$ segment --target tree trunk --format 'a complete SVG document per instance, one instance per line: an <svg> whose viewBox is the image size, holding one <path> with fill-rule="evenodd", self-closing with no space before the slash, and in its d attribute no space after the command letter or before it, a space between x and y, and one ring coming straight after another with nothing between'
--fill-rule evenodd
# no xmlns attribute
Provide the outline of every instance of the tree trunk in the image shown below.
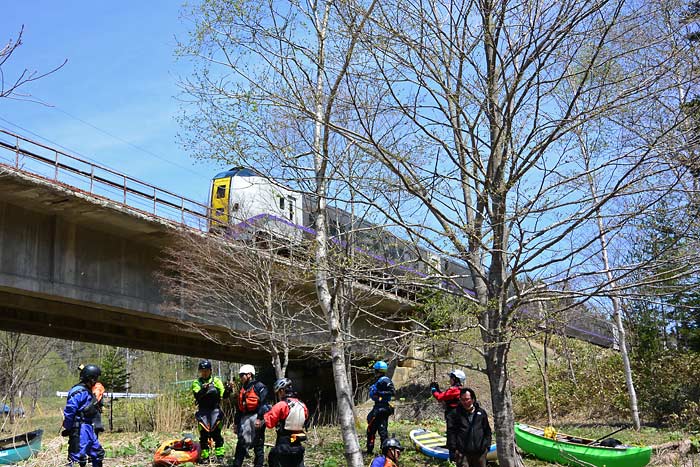
<svg viewBox="0 0 700 467"><path fill-rule="evenodd" d="M276 351L272 355L272 364L275 371L276 379L280 379L285 377L285 371L283 370L281 360L279 355Z"/></svg>
<svg viewBox="0 0 700 467"><path fill-rule="evenodd" d="M623 361L624 370L626 383L630 400L630 408L635 428L638 432L641 427L638 406L637 397L632 375L631 365L626 342L626 334L622 320L621 313L621 308L619 298L612 297L616 323L618 330L618 335L620 350Z"/></svg>
<svg viewBox="0 0 700 467"><path fill-rule="evenodd" d="M355 429L354 406L352 388L348 380L345 359L345 348L337 300L333 300L328 284L327 263L327 248L324 215L320 214L317 217L317 223L316 282L319 303L327 318L330 337L330 353L337 403L337 407L345 453L344 453L348 467L363 467L363 462L358 437ZM322 200L318 200L321 207L325 204Z"/></svg>
<svg viewBox="0 0 700 467"><path fill-rule="evenodd" d="M641 425L639 415L637 398L632 375L632 371L626 341L626 335L621 315L621 306L619 297L616 294L617 285L611 273L607 250L607 241L602 223L601 215L597 215L598 226L600 234L600 239L602 251L602 255L607 278L609 282L609 286L612 291L610 297L613 307L613 313L618 333L619 345L623 363L626 382L628 393L630 400L630 409L635 429L639 432ZM593 194L595 197L595 191L591 184Z"/></svg>
<svg viewBox="0 0 700 467"><path fill-rule="evenodd" d="M497 448L499 467L517 467L524 466L516 450L514 438L514 420L512 406L512 398L507 366L508 345L502 339L491 339L486 332L482 331L485 343L484 347L487 373L489 377L490 389L493 411L492 415Z"/></svg>

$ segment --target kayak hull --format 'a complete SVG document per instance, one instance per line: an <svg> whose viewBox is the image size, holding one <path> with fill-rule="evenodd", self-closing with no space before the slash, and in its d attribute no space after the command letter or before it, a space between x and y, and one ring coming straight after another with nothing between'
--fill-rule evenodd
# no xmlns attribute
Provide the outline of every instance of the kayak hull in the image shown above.
<svg viewBox="0 0 700 467"><path fill-rule="evenodd" d="M521 450L543 460L573 466L580 466L582 461L597 467L642 467L647 465L651 458L651 447L644 447L621 445L616 447L592 446L593 440L575 437L559 433L556 439L544 438L544 429L524 424L516 423L515 428L515 435L516 443Z"/></svg>
<svg viewBox="0 0 700 467"><path fill-rule="evenodd" d="M37 430L32 432L27 433L10 438L0 440L0 465L10 465L28 459L33 455L40 450L43 432L43 430Z"/></svg>
<svg viewBox="0 0 700 467"><path fill-rule="evenodd" d="M447 441L446 437L438 433L425 429L419 428L413 430L408 434L417 451L429 457L442 460L449 460L449 452L446 445ZM496 444L492 444L487 455L487 460L493 462L497 461Z"/></svg>

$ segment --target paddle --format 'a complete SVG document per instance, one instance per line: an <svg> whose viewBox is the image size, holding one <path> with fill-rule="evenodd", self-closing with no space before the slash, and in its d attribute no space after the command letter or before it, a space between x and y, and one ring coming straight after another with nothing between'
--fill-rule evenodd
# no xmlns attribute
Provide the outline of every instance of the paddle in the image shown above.
<svg viewBox="0 0 700 467"><path fill-rule="evenodd" d="M597 439L590 444L591 445L595 445L606 438L626 429L628 429L630 425L626 425L612 432L607 434L604 436Z"/></svg>

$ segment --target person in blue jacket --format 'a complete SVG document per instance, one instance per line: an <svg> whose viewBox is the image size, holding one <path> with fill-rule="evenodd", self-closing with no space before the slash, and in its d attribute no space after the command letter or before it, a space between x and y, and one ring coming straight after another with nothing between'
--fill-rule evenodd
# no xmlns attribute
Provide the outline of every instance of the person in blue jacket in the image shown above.
<svg viewBox="0 0 700 467"><path fill-rule="evenodd" d="M376 433L379 432L380 437L382 444L388 437L388 421L389 417L394 411L393 407L390 403L395 393L393 382L386 374L388 370L388 366L386 362L382 361L377 361L373 366L375 376L377 380L370 388L369 393L370 399L374 401L374 405L367 417L367 454L371 456L374 450Z"/></svg>
<svg viewBox="0 0 700 467"><path fill-rule="evenodd" d="M105 453L96 436L93 424L99 412L98 407L98 402L92 391L93 387L97 382L101 374L100 368L94 365L85 365L80 372L80 382L69 390L64 412L63 429L61 434L68 437L68 458L70 466L78 465L82 467L86 466L89 458L93 467L102 467Z"/></svg>

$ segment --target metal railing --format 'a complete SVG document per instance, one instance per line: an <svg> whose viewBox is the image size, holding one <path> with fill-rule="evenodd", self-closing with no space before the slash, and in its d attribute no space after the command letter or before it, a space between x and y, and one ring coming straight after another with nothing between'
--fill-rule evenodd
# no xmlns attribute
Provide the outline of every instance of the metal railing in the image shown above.
<svg viewBox="0 0 700 467"><path fill-rule="evenodd" d="M162 220L206 231L210 220L209 216L210 210L207 205L184 197L98 164L91 162L10 132L0 129L0 169L3 165L16 171L37 176L71 190L84 193Z"/></svg>

